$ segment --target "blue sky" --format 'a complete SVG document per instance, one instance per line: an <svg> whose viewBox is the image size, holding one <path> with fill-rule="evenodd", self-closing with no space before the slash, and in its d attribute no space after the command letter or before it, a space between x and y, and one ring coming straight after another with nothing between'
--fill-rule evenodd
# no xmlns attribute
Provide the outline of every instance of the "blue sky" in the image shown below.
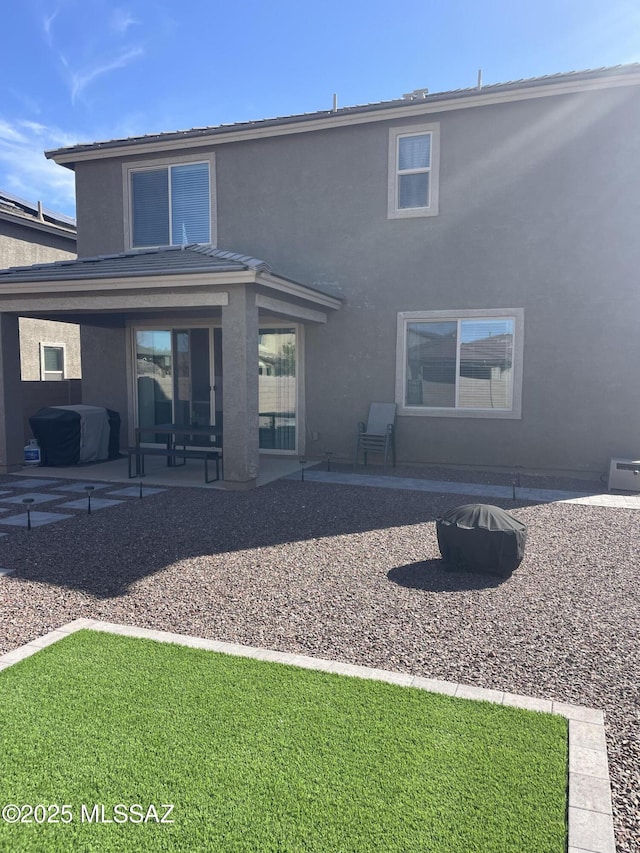
<svg viewBox="0 0 640 853"><path fill-rule="evenodd" d="M380 0L323 0L322 4L294 0L185 0L181 3L164 0L8 0L3 17L3 73L0 88L0 188L32 201L41 199L45 206L74 216L73 173L44 159L43 150L76 143L330 109L334 91L341 106L392 99L416 88L428 87L431 92L474 86L481 67L485 84L558 72L640 61L640 0L548 0L501 2L497 0L406 0L402 5Z"/></svg>

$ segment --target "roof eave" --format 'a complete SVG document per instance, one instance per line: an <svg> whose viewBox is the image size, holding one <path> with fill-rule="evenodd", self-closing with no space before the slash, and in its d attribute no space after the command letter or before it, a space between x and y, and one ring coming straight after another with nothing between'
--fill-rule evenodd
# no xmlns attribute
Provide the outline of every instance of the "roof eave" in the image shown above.
<svg viewBox="0 0 640 853"><path fill-rule="evenodd" d="M23 227L30 228L63 237L76 242L76 229L65 226L37 220L27 217L0 210L0 219L4 220Z"/></svg>
<svg viewBox="0 0 640 853"><path fill-rule="evenodd" d="M57 296L71 297L88 293L104 292L119 293L135 290L200 289L204 287L226 287L241 284L255 284L328 308L337 309L341 307L341 299L268 272L249 270L216 270L197 272L189 270L183 272L126 274L122 276L106 275L79 276L49 280L39 277L31 280L27 274L18 274L4 280L0 275L0 311L4 301L10 297L13 303L16 297Z"/></svg>
<svg viewBox="0 0 640 853"><path fill-rule="evenodd" d="M44 155L58 164L73 169L76 162L178 149L182 150L252 139L256 139L401 118L523 100L621 87L640 86L640 71L596 75L578 79L567 77L557 80L526 81L453 93L435 94L419 100L352 108L341 111L260 121L243 126L232 125L200 130L163 133L156 136L135 138L47 151Z"/></svg>

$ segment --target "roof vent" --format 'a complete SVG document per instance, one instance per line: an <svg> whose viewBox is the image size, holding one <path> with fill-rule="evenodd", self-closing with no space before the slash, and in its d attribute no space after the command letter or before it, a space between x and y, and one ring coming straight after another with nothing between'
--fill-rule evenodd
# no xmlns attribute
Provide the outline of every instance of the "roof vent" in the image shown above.
<svg viewBox="0 0 640 853"><path fill-rule="evenodd" d="M421 89L416 89L409 93L403 94L402 99L410 101L417 100L421 100L426 98L428 94L428 88L423 88Z"/></svg>

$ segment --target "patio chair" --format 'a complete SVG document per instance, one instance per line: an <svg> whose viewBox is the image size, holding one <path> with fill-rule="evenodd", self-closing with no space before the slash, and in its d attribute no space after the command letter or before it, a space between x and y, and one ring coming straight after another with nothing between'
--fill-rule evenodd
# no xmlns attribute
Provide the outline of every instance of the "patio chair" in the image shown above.
<svg viewBox="0 0 640 853"><path fill-rule="evenodd" d="M357 467L361 451L366 466L368 453L379 453L383 455L384 463L387 464L389 454L390 452L394 468L396 463L395 446L395 433L396 403L379 403L370 403L370 408L367 423L362 422L358 423L358 430L355 454L354 469Z"/></svg>

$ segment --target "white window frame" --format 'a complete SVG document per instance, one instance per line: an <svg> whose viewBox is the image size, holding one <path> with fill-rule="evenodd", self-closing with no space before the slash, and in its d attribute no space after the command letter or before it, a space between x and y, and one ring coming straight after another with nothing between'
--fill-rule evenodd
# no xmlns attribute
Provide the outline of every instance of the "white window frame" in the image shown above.
<svg viewBox="0 0 640 853"><path fill-rule="evenodd" d="M389 130L388 167L388 207L387 218L392 219L437 216L439 212L440 133L440 122L425 124L394 127ZM404 137L429 134L431 138L430 154L430 167L400 172L398 168L399 140ZM429 176L429 203L426 207L410 208L399 208L398 190L400 174L427 172Z"/></svg>
<svg viewBox="0 0 640 853"><path fill-rule="evenodd" d="M522 419L522 399L524 336L524 309L519 308L511 309L475 309L451 311L440 310L399 312L397 318L396 385L396 400L399 415L423 417ZM488 319L501 319L510 318L514 320L513 375L511 408L507 409L482 409L443 407L409 406L405 404L407 364L406 349L408 323L423 322L454 322L471 318Z"/></svg>
<svg viewBox="0 0 640 853"><path fill-rule="evenodd" d="M133 244L133 211L132 174L136 172L189 165L204 163L209 165L209 186L210 204L209 241L213 246L217 245L217 208L215 188L215 155L211 153L204 156L200 154L186 155L179 158L163 158L140 161L131 161L123 164L122 169L124 209L124 244L126 250L160 248L151 246L138 247ZM171 189L169 180L169 212L171 209Z"/></svg>
<svg viewBox="0 0 640 853"><path fill-rule="evenodd" d="M40 341L39 345L40 349L40 373L41 381L60 381L66 378L67 363L66 352L66 344L59 342ZM59 349L62 350L62 371L51 371L45 370L45 348ZM56 374L56 379L47 379L47 375Z"/></svg>

